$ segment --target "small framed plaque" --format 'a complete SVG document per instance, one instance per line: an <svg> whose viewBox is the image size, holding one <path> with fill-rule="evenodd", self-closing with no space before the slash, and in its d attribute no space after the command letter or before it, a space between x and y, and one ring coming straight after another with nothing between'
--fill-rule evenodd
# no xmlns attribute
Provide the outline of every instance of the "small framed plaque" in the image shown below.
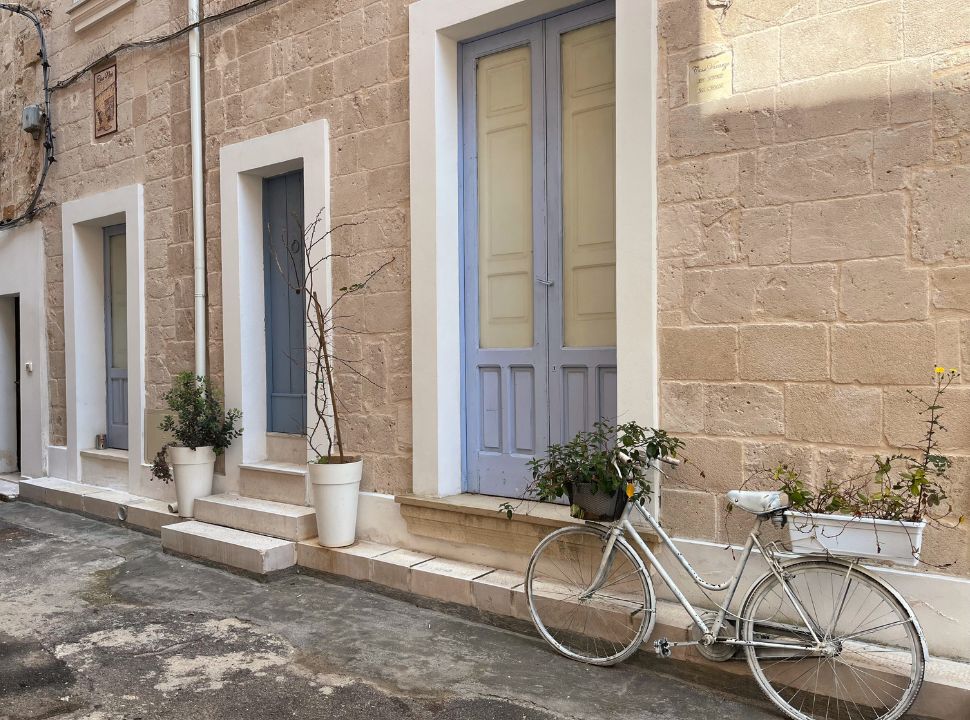
<svg viewBox="0 0 970 720"><path fill-rule="evenodd" d="M116 64L98 70L94 74L94 137L97 139L113 133L117 131L117 77Z"/></svg>

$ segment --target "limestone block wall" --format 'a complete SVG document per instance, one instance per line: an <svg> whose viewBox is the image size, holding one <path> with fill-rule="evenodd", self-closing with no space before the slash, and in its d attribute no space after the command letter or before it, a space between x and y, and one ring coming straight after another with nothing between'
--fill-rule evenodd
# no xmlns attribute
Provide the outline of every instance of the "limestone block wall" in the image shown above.
<svg viewBox="0 0 970 720"><path fill-rule="evenodd" d="M367 381L347 370L340 377L345 415L344 436L349 447L366 455L364 489L394 493L410 490L410 382L408 212L407 0L274 0L205 28L204 41L207 222L208 362L211 375L220 382L223 374L222 309L221 284L220 262L219 147L325 117L332 128L332 224L349 224L334 235L336 286L346 285L385 259L396 258L365 295L346 305L338 345L339 356L357 362ZM47 262L52 444L66 442L63 270L59 203L133 183L144 184L146 292L146 408L158 408L174 373L193 368L193 300L187 46L185 37L156 46L131 50L118 56L118 133L94 140L91 74L53 96L57 154L44 197L56 205L42 214ZM74 32L67 11L71 0L48 3L45 19L54 82L67 76L122 42L160 36L185 25L185 2L139 0L82 32ZM19 131L19 113L27 98L39 95L36 63L29 62L30 24L5 15L0 21L0 47L2 134L0 138L0 212L35 176L26 167L35 155L30 137ZM220 0L204 4L207 16L240 4Z"/></svg>
<svg viewBox="0 0 970 720"><path fill-rule="evenodd" d="M660 8L659 151L659 326L663 425L687 439L687 454L696 465L675 473L664 494L664 516L679 534L738 542L749 519L726 514L723 494L759 469L783 461L795 464L809 480L859 471L876 452L885 453L919 440L924 426L905 390L928 390L935 365L970 368L970 49L970 6L941 0L735 0L726 8L710 8L705 0L662 0ZM942 446L956 459L954 498L957 513L970 511L970 386L954 385L946 396L948 429ZM733 95L697 105L688 102L688 62L725 51L733 52ZM954 563L947 572L970 573L969 538L965 527L948 533L929 532L926 557L934 563Z"/></svg>

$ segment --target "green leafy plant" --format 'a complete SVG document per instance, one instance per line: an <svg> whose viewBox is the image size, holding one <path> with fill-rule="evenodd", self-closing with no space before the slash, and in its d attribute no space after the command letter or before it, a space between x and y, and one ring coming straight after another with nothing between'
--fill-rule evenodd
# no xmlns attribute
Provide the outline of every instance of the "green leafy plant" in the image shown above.
<svg viewBox="0 0 970 720"><path fill-rule="evenodd" d="M829 477L819 486L814 488L803 481L798 470L788 464L780 464L768 473L773 485L787 494L791 508L798 512L822 514L842 514L865 518L914 522L938 522L952 514L952 506L948 502L949 472L953 461L939 450L939 434L947 430L942 421L944 411L943 398L948 388L959 376L958 370L936 367L932 399L928 400L910 389L906 392L920 405L918 413L924 420L926 428L923 438L916 444L889 455L875 455L869 471L838 481Z"/></svg>
<svg viewBox="0 0 970 720"><path fill-rule="evenodd" d="M602 421L595 423L593 430L580 432L568 442L549 446L546 455L529 461L533 479L524 494L543 502L551 502L568 494L571 485L583 483L591 486L592 492L611 495L623 489L630 500L641 503L650 495L651 487L647 474L647 461L662 457L675 457L685 443L662 430L647 428L633 422L616 425ZM511 519L516 506L506 501L498 506ZM577 515L578 508L572 507L572 514Z"/></svg>
<svg viewBox="0 0 970 720"><path fill-rule="evenodd" d="M242 433L242 429L236 427L242 416L239 409L223 410L221 395L212 385L208 377L196 377L192 372L182 372L175 377L172 388L162 396L172 414L165 415L159 426L161 430L172 434L174 442L168 443L159 450L152 464L152 473L154 477L165 482L173 480L168 460L168 448L174 446L193 448L212 446L215 453L220 456Z"/></svg>

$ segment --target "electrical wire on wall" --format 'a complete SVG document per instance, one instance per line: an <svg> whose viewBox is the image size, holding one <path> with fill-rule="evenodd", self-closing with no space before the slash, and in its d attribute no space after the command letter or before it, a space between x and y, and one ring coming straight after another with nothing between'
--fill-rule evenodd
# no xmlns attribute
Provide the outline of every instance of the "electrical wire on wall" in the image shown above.
<svg viewBox="0 0 970 720"><path fill-rule="evenodd" d="M45 123L44 130L44 156L43 167L25 210L18 216L6 221L0 220L0 230L28 223L42 210L54 203L38 205L51 164L55 159L50 103L53 92L66 88L103 63L128 50L158 45L185 35L194 29L264 4L271 0L250 0L241 5L207 17L185 26L174 32L138 41L126 42L107 52L70 75L52 84L49 79L50 69L44 33L38 15L28 8L18 4L0 3L0 11L5 10L24 16L33 23L39 36L40 49L38 55L42 64L43 74Z"/></svg>
<svg viewBox="0 0 970 720"><path fill-rule="evenodd" d="M43 163L36 183L24 210L21 214L9 220L0 220L0 230L19 226L30 222L37 214L48 205L38 205L51 165L55 161L54 144L54 135L52 129L50 102L52 90L49 83L50 68L45 37L39 16L30 9L17 4L0 3L0 11L4 10L26 17L34 26L39 38L38 56L41 62L43 82L43 109L45 117L43 132Z"/></svg>

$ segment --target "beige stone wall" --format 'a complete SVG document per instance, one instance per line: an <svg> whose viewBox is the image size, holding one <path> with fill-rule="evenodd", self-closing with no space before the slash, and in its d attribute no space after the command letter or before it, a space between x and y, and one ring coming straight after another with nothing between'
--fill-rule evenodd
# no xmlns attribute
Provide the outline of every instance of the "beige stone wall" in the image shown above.
<svg viewBox="0 0 970 720"><path fill-rule="evenodd" d="M665 495L665 517L678 531L695 537L740 540L742 521L725 513L724 491L739 486L756 469L791 461L811 480L861 467L874 452L884 453L919 439L923 429L905 389L928 388L936 362L954 368L970 358L970 8L944 0L734 0L726 10L708 8L705 0L667 0L660 8L660 316L662 424L687 438L687 454L698 467L677 472ZM954 495L959 513L970 509L970 386L950 389L945 449L956 457ZM729 99L688 104L687 63L723 50L733 51L734 93ZM970 573L967 529L929 532L927 558L936 563L956 562L951 571Z"/></svg>
<svg viewBox="0 0 970 720"><path fill-rule="evenodd" d="M205 30L205 107L210 373L221 382L223 366L220 254L219 147L325 117L332 127L333 223L356 223L334 237L334 250L354 259L337 265L337 287L384 259L395 257L394 263L353 306L345 307L346 325L357 331L338 338L340 356L359 361L369 383L346 371L341 378L348 446L366 455L364 489L397 493L410 489L410 392L407 80L407 0L294 0L273 2L209 26ZM186 41L184 37L149 49L136 49L118 56L119 131L96 142L93 138L91 74L53 97L58 156L44 196L57 203L136 182L145 187L146 341L147 408L157 408L173 374L193 367L193 310L190 164ZM52 3L46 23L54 82L123 42L160 35L185 25L184 2L141 0L80 34L71 29L67 0ZM0 197L6 205L14 194L13 183L25 184L25 138L16 119L36 70L24 60L22 36L30 25L0 17L0 67L21 79L2 89L3 151ZM59 209L42 214L46 234L51 395L51 441L62 445L66 437L63 272ZM239 3L211 2L204 11L211 15Z"/></svg>

